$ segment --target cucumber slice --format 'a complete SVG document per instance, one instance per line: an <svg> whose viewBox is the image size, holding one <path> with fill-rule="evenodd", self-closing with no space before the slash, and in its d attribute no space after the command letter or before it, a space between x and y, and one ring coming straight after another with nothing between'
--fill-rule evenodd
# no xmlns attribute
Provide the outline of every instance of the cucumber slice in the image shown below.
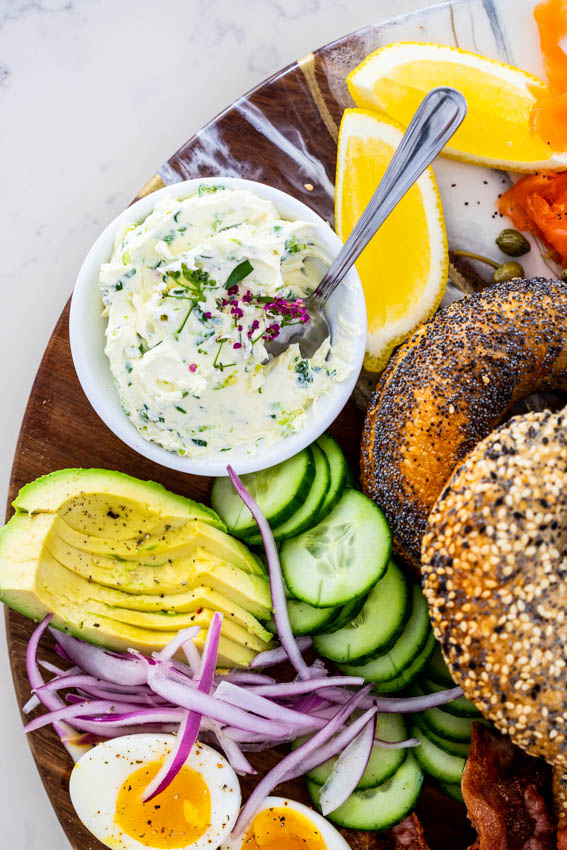
<svg viewBox="0 0 567 850"><path fill-rule="evenodd" d="M439 708L432 708L422 712L423 722L429 727L438 735L449 740L461 742L469 742L471 737L473 722L477 722L476 719L457 717L446 712Z"/></svg>
<svg viewBox="0 0 567 850"><path fill-rule="evenodd" d="M423 733L418 725L414 723L411 728L411 735L420 740L420 745L413 750L416 759L423 770L442 782L453 784L460 783L462 774L467 759L449 754L436 745Z"/></svg>
<svg viewBox="0 0 567 850"><path fill-rule="evenodd" d="M443 706L443 710L451 714L461 717L477 717L482 716L480 712L473 703L464 697L460 697L447 703ZM419 683L425 693L438 692L445 689L445 685L440 685L428 679L425 673L420 677Z"/></svg>
<svg viewBox="0 0 567 850"><path fill-rule="evenodd" d="M447 666L443 657L440 646L437 646L436 650L426 667L425 674L429 680L437 683L445 688L450 688L456 685Z"/></svg>
<svg viewBox="0 0 567 850"><path fill-rule="evenodd" d="M337 608L316 608L298 600L288 598L287 605L288 614L292 631L295 636L310 635L315 635L320 631L324 631L329 623L337 616ZM266 629L274 634L278 633L273 617L265 623Z"/></svg>
<svg viewBox="0 0 567 850"><path fill-rule="evenodd" d="M375 831L385 829L403 820L414 807L421 790L423 779L423 774L413 755L408 753L403 764L389 780L376 787L353 792L341 806L327 815L328 820L342 827L367 831ZM319 798L320 786L308 778L307 783L308 790L315 807L320 811Z"/></svg>
<svg viewBox="0 0 567 850"><path fill-rule="evenodd" d="M379 682L395 679L419 655L424 647L430 632L430 624L426 600L418 585L414 583L411 594L412 606L410 616L397 640L389 651L367 662L354 663L342 667L343 671L349 671L347 675L363 675L368 681ZM374 627L377 631L382 627L377 622Z"/></svg>
<svg viewBox="0 0 567 850"><path fill-rule="evenodd" d="M283 540L297 535L316 524L320 508L329 489L330 477L330 469L328 461L324 453L317 444L313 444L310 448L312 452L315 465L315 476L308 494L304 501L292 515L283 523L271 528L276 541ZM260 533L254 533L246 537L246 543L250 545L259 545L263 543Z"/></svg>
<svg viewBox="0 0 567 850"><path fill-rule="evenodd" d="M324 453L329 464L330 474L330 481L326 495L320 507L316 521L314 525L328 515L338 502L347 486L347 479L349 471L343 452L336 440L327 434L323 434L317 441L316 444Z"/></svg>
<svg viewBox="0 0 567 850"><path fill-rule="evenodd" d="M458 717L449 713L440 707L427 709L419 714L425 724L441 737L454 741L470 741L472 730L472 724L477 718ZM413 695L419 696L424 694L424 689L414 682L411 691Z"/></svg>
<svg viewBox="0 0 567 850"><path fill-rule="evenodd" d="M357 791L377 786L388 780L395 773L405 760L407 749L389 749L374 745L367 767L357 786ZM376 737L391 742L402 740L407 737L407 730L405 722L401 715L393 714L378 714L376 728ZM321 786L328 778L339 756L337 756L323 763L307 773L307 777ZM304 737L296 740L293 745L293 750L308 738Z"/></svg>
<svg viewBox="0 0 567 850"><path fill-rule="evenodd" d="M364 606L367 596L362 596L336 609L337 613L334 619L330 621L325 630L329 634L337 631L354 620L358 615Z"/></svg>
<svg viewBox="0 0 567 850"><path fill-rule="evenodd" d="M376 505L364 495L354 490L348 490L328 516L312 529L283 543L280 553L281 564L286 584L294 596L316 607L326 607L342 605L366 593L385 574L391 549L391 534L383 515Z"/></svg>
<svg viewBox="0 0 567 850"><path fill-rule="evenodd" d="M423 721L420 713L413 716L414 722L418 725L423 733L435 744L449 754L465 758L469 755L470 741L453 741L439 735Z"/></svg>
<svg viewBox="0 0 567 850"><path fill-rule="evenodd" d="M341 629L330 634L322 634L314 639L314 648L320 655L340 663L362 663L378 654L381 655L394 645L404 628L409 606L409 596L406 582L401 571L391 559L385 574L374 586L368 595L360 613L348 624Z"/></svg>
<svg viewBox="0 0 567 850"><path fill-rule="evenodd" d="M296 455L277 465L257 472L241 475L242 483L256 501L272 527L283 523L304 503L315 477L315 465L312 449L306 448ZM238 495L228 477L214 479L211 495L211 502L215 510L223 519L230 533L238 537L245 537L257 533L257 525L251 514Z"/></svg>
<svg viewBox="0 0 567 850"><path fill-rule="evenodd" d="M436 642L432 631L430 631L426 644L421 653L396 677L392 679L376 683L373 689L375 693L389 693L398 691L408 686L419 674L429 659L435 648Z"/></svg>
<svg viewBox="0 0 567 850"><path fill-rule="evenodd" d="M459 802L464 804L464 800L460 783L447 783L439 782L440 786L445 793L453 799Z"/></svg>

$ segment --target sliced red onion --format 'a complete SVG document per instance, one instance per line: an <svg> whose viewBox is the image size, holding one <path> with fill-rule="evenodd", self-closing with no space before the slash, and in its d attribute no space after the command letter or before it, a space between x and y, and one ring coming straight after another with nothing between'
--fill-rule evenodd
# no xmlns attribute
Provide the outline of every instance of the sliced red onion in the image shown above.
<svg viewBox="0 0 567 850"><path fill-rule="evenodd" d="M421 742L418 738L412 737L398 741L393 742L375 737L374 744L378 747L385 749L405 749L419 746Z"/></svg>
<svg viewBox="0 0 567 850"><path fill-rule="evenodd" d="M216 677L217 684L223 681L229 681L238 684L243 684L252 686L259 685L270 685L276 683L276 679L270 676L245 670L234 669L225 675L221 675Z"/></svg>
<svg viewBox="0 0 567 850"><path fill-rule="evenodd" d="M272 736L267 737L266 735L252 732L228 725L223 727L223 733L239 744L251 744L255 745L264 744L270 742L266 748L293 741L299 736L296 732L288 729Z"/></svg>
<svg viewBox="0 0 567 850"><path fill-rule="evenodd" d="M41 703L37 695L33 694L30 698L25 704L22 709L22 712L27 715L37 708Z"/></svg>
<svg viewBox="0 0 567 850"><path fill-rule="evenodd" d="M190 673L194 675L198 672L201 662L201 656L193 641L188 641L182 646Z"/></svg>
<svg viewBox="0 0 567 850"><path fill-rule="evenodd" d="M235 772L240 775L251 775L256 774L256 771L246 758L238 744L233 740L225 735L220 724L215 723L211 724L213 733Z"/></svg>
<svg viewBox="0 0 567 850"><path fill-rule="evenodd" d="M24 728L25 733L29 733L57 721L69 719L93 717L96 718L110 714L118 713L118 709L133 711L138 711L140 706L127 704L120 704L104 700L92 700L61 707L57 709L41 715L28 723Z"/></svg>
<svg viewBox="0 0 567 850"><path fill-rule="evenodd" d="M41 691L54 691L72 688L77 688L93 686L96 687L104 684L118 694L126 696L140 693L140 686L122 686L115 683L104 683L103 679L80 672L80 673L69 675L59 675L41 687Z"/></svg>
<svg viewBox="0 0 567 850"><path fill-rule="evenodd" d="M316 751L340 730L341 726L357 707L364 697L369 691L371 686L367 686L352 696L348 703L340 707L336 714L325 726L304 743L285 757L271 770L267 773L256 787L241 810L234 827L232 835L239 836L246 829L263 801L271 792L273 788L286 778L289 773L303 765L307 757Z"/></svg>
<svg viewBox="0 0 567 850"><path fill-rule="evenodd" d="M74 675L79 673L83 673L80 667L76 666L66 669L61 668L47 661L39 660L38 662L39 666L47 671L52 673L58 676L65 676Z"/></svg>
<svg viewBox="0 0 567 850"><path fill-rule="evenodd" d="M256 655L249 665L250 669L262 668L267 667L274 666L289 660L288 656L283 646L274 649L265 651ZM312 646L312 639L309 637L299 637L294 640L300 651L304 651Z"/></svg>
<svg viewBox="0 0 567 850"><path fill-rule="evenodd" d="M354 791L366 769L373 748L376 723L375 715L367 723L359 734L341 751L330 775L320 789L319 801L322 813L325 816L339 807Z"/></svg>
<svg viewBox="0 0 567 850"><path fill-rule="evenodd" d="M89 674L107 681L127 685L140 685L146 683L146 665L141 662L139 658L117 654L100 648L82 641L63 632L56 632L52 630L53 635L70 659L84 671Z"/></svg>
<svg viewBox="0 0 567 850"><path fill-rule="evenodd" d="M170 707L142 708L137 707L133 710L100 716L95 716L94 722L98 724L99 728L103 729L107 726L117 727L124 726L129 726L135 724L147 724L180 723L184 720L185 713L183 709Z"/></svg>
<svg viewBox="0 0 567 850"><path fill-rule="evenodd" d="M230 682L222 682L215 691L215 697L222 701L254 713L262 717L287 723L294 728L302 728L321 729L325 724L325 720L310 716L280 705Z"/></svg>
<svg viewBox="0 0 567 850"><path fill-rule="evenodd" d="M364 700L362 707L367 708L375 705L380 713L415 713L442 705L463 695L462 687L453 688L417 697L392 697L371 695ZM348 700L350 694L340 689L329 688L325 692L325 699L341 704Z"/></svg>
<svg viewBox="0 0 567 850"><path fill-rule="evenodd" d="M201 720L201 714L193 711L187 711L181 723L175 745L155 776L146 788L142 797L142 802L148 802L164 790L173 780L185 763L198 736ZM197 690L204 694L209 695L213 682L216 667L223 615L215 611L208 629L200 667L198 675ZM194 630L186 629L184 638L170 654L173 655L179 646L183 646L195 636ZM173 640L169 645L170 649L176 644Z"/></svg>
<svg viewBox="0 0 567 850"><path fill-rule="evenodd" d="M127 702L139 704L140 706L159 707L166 706L169 704L160 697L144 693L137 694L131 694L117 693L110 690L106 690L102 688L90 687L83 685L79 691L87 697L106 700L114 700L117 702Z"/></svg>
<svg viewBox="0 0 567 850"><path fill-rule="evenodd" d="M180 630L164 648L158 652L153 653L153 657L159 660L164 661L170 660L187 642L192 642L194 638L198 635L202 628L198 626L193 626Z"/></svg>
<svg viewBox="0 0 567 850"><path fill-rule="evenodd" d="M285 588L276 544L269 524L258 505L246 489L238 476L229 464L227 470L236 491L257 522L265 549L270 581L273 614L279 639L291 663L301 678L310 678L311 674L309 669L302 656L291 628L288 614Z"/></svg>
<svg viewBox="0 0 567 850"><path fill-rule="evenodd" d="M364 677L344 676L335 676L326 678L312 679L305 681L298 681L266 685L252 686L248 688L249 692L266 697L290 697L306 693L310 693L321 688L333 687L362 686L364 683Z"/></svg>
<svg viewBox="0 0 567 850"><path fill-rule="evenodd" d="M273 721L269 721L253 716L242 710L222 702L214 697L171 680L157 666L148 670L148 681L153 690L171 703L200 713L218 722L266 735L268 737L277 737L281 732L291 735L294 730Z"/></svg>
<svg viewBox="0 0 567 850"><path fill-rule="evenodd" d="M53 616L52 614L48 614L33 632L28 644L26 652L26 668L31 690L39 689L45 684L38 665L37 654L39 643ZM75 763L80 756L76 747L67 741L68 736L72 735L74 731L70 726L60 721L55 721L52 726ZM42 704L51 712L66 706L57 694L45 694L39 698Z"/></svg>

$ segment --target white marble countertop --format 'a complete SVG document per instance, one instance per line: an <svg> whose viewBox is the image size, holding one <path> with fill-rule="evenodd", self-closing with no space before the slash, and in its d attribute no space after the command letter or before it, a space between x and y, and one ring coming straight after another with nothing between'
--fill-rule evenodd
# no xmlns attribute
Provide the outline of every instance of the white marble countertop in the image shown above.
<svg viewBox="0 0 567 850"><path fill-rule="evenodd" d="M54 325L70 293L80 261L103 226L123 208L168 156L206 121L264 78L311 50L364 25L428 4L427 0L229 0L51 0L0 0L0 140L3 262L0 272L4 306L0 314L0 375L3 413L0 426L0 505L5 503L10 469L21 419L37 367ZM12 687L4 642L0 650L0 741L3 757L0 778L0 847L27 850L60 850L69 846L40 782L24 737Z"/></svg>

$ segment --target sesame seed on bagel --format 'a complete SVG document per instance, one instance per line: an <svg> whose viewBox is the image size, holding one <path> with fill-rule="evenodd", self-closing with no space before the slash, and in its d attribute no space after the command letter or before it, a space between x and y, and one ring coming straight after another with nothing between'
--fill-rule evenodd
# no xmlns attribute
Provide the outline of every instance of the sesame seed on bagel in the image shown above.
<svg viewBox="0 0 567 850"><path fill-rule="evenodd" d="M454 473L432 510L423 542L422 565L424 587L435 632L453 676L481 712L520 747L555 764L567 767L567 465L567 410L554 413L547 411L515 417L477 445Z"/></svg>
<svg viewBox="0 0 567 850"><path fill-rule="evenodd" d="M363 491L381 507L393 532L394 552L418 569L422 542L429 513L454 469L478 443L506 419L519 400L536 391L552 389L567 392L567 283L539 278L499 283L443 308L398 349L380 379L367 409L361 451L361 480Z"/></svg>

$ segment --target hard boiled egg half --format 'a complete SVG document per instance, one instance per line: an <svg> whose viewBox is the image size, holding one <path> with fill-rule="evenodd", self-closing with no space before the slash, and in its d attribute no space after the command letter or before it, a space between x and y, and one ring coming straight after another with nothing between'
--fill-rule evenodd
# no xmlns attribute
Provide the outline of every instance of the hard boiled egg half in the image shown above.
<svg viewBox="0 0 567 850"><path fill-rule="evenodd" d="M219 847L231 832L239 810L241 797L238 778L225 758L210 747L197 743L178 775L164 791L146 803L142 803L142 794L174 746L175 737L170 735L136 734L114 738L99 744L82 756L73 769L70 781L70 796L78 816L87 829L106 846L115 850L207 850Z"/></svg>
<svg viewBox="0 0 567 850"><path fill-rule="evenodd" d="M337 830L323 817L307 806L288 798L272 796L267 798L247 829L237 838L231 838L222 845L222 850L350 850L349 845Z"/></svg>

